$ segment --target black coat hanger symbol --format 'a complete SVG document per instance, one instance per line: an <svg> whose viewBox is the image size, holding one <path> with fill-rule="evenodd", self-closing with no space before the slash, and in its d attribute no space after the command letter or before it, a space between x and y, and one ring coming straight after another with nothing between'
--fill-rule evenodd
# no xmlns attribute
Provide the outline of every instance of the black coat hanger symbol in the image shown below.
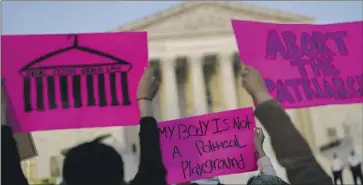
<svg viewBox="0 0 363 185"><path fill-rule="evenodd" d="M122 105L131 105L131 102L128 89L128 80L127 73L132 69L132 64L124 60L100 51L79 45L77 35L69 35L68 38L73 36L73 45L65 48L54 51L39 57L26 65L20 69L20 73L35 70L66 68L100 67L105 66L122 65L121 71L109 72L109 78L111 98L110 106L116 106L120 105L118 98L118 94L116 86L121 86L122 100ZM104 72L99 72L97 75L97 85L93 79L93 74L71 74L72 80L68 80L68 75L59 75L59 77L55 77L54 74L46 75L46 85L43 84L43 79L45 76L35 76L36 102L37 110L41 111L45 109L45 93L43 89L46 88L49 105L49 109L56 109L57 107L55 92L55 79L59 80L60 86L60 95L62 104L62 108L66 109L70 107L70 98L72 98L74 102L74 107L77 108L83 107L84 103L82 103L81 82L82 84L81 75L85 75L87 103L87 107L96 106L96 101L95 96L98 95L98 106L102 107L109 106L106 95L105 76ZM110 62L99 64L67 65L55 64L57 65L38 67L32 67L32 66L57 55L62 54L72 50L76 50L91 54L97 55L111 60L116 62ZM24 110L28 112L32 111L31 93L33 76L24 75L24 81L23 85L24 91ZM116 83L116 74L121 80L120 84ZM72 97L69 97L67 91L73 90ZM94 92L97 88L98 93ZM72 83L71 87L68 81Z"/></svg>
<svg viewBox="0 0 363 185"><path fill-rule="evenodd" d="M19 70L21 71L19 72L30 70L32 70L32 66L50 58L74 49L82 51L87 53L94 54L113 60L119 64L125 65L129 66L126 72L130 71L132 67L132 64L124 60L111 55L94 49L82 46L79 45L78 40L78 35L74 34L68 36L68 38L72 37L74 38L73 45L65 48L54 51L39 57L36 59L32 61ZM84 65L65 65L63 66L56 66L38 67L35 69L40 69L57 68L61 67L65 68L70 67L84 67ZM95 64L87 65L87 67L92 67L107 65L112 65L109 63L107 64Z"/></svg>

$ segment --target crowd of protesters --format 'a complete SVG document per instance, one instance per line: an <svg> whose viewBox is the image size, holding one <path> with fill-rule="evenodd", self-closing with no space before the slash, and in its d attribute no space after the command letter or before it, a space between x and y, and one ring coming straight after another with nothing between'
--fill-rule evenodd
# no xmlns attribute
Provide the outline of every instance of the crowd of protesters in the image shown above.
<svg viewBox="0 0 363 185"><path fill-rule="evenodd" d="M140 162L137 174L134 179L129 182L125 182L124 177L125 168L123 159L115 149L97 140L83 143L70 149L65 155L63 170L63 185L167 185L166 178L167 171L162 161L162 154L160 149L159 134L156 120L153 116L152 101L159 89L160 81L155 77L150 69L146 69L142 77L138 87L138 102L141 115L139 136L140 140ZM318 163L308 145L306 141L295 127L291 120L285 111L280 105L269 93L266 87L263 79L259 72L252 67L245 66L242 71L242 85L252 97L256 106L254 113L256 117L261 123L271 138L271 144L275 152L278 162L285 168L289 183L299 185L299 184L310 185L324 185L333 184L333 181ZM2 125L2 170L1 174L2 185L28 185L28 182L23 173L21 168L19 156L11 127L6 125ZM241 184L259 185L260 184L289 184L278 177L269 159L266 155L263 148L264 135L261 128L255 128L254 142L259 158L257 163L260 171L259 175L253 177L247 182L241 182ZM359 176L357 164L360 170L360 163L356 162L352 153L351 160L351 168L355 175L355 178L362 178L361 171ZM341 168L333 168L337 173L337 179L342 179L338 172ZM197 184L193 182L185 182L184 184Z"/></svg>

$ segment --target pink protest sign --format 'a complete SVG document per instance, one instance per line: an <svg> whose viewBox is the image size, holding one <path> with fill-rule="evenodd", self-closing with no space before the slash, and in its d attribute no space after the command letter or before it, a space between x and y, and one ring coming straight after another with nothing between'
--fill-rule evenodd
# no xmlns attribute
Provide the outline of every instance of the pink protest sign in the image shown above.
<svg viewBox="0 0 363 185"><path fill-rule="evenodd" d="M3 86L8 96L8 102L13 109L13 116L17 121L18 125L13 128L19 132L61 129L98 127L113 126L137 125L140 119L136 97L137 85L148 62L147 41L147 32L125 32L123 33L100 33L67 35L63 34L55 35L12 35L2 36L2 70Z"/></svg>
<svg viewBox="0 0 363 185"><path fill-rule="evenodd" d="M177 183L223 175L253 171L257 170L257 158L253 143L253 131L255 127L255 123L252 108L240 109L180 119L162 122L159 125L159 129L162 155L164 164L167 170L167 182L170 184Z"/></svg>
<svg viewBox="0 0 363 185"><path fill-rule="evenodd" d="M233 20L232 23L239 49L239 53L242 61L246 64L251 65L261 72L264 78L270 92L281 104L284 108L294 108L318 106L332 104L342 104L363 103L363 74L362 21L356 22L322 25L300 24L279 24L256 22Z"/></svg>

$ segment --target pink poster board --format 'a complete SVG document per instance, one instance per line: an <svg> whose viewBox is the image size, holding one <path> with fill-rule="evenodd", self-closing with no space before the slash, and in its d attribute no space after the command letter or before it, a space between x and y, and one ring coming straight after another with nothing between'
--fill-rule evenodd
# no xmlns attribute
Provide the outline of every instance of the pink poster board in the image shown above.
<svg viewBox="0 0 363 185"><path fill-rule="evenodd" d="M281 104L284 108L294 108L318 106L332 104L350 104L363 102L363 66L362 29L363 21L323 25L299 24L279 24L233 20L232 21L241 59L246 64L255 67L263 76L270 92Z"/></svg>
<svg viewBox="0 0 363 185"><path fill-rule="evenodd" d="M167 181L169 184L178 183L223 175L254 171L257 170L257 158L253 143L253 131L255 127L255 123L252 108L240 109L192 117L187 118L162 122L159 125L159 129L161 144L161 151L163 155L163 161L167 171Z"/></svg>
<svg viewBox="0 0 363 185"><path fill-rule="evenodd" d="M136 97L136 89L144 69L148 65L147 32L124 32L122 33L100 33L68 35L64 34L46 35L10 35L2 36L2 46L1 50L3 87L8 95L8 102L13 109L13 115L19 125L14 125L14 130L18 132L25 132L47 130L81 128L114 126L137 125L140 117Z"/></svg>

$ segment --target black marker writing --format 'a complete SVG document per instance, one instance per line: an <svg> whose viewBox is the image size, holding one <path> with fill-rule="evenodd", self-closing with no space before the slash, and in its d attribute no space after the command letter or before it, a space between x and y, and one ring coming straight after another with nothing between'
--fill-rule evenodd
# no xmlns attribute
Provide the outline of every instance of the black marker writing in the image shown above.
<svg viewBox="0 0 363 185"><path fill-rule="evenodd" d="M192 137L198 137L207 136L207 134L220 134L227 131L231 129L235 129L239 130L246 129L250 130L251 128L250 126L252 123L247 116L243 117L236 116L232 118L226 119L228 118L215 118L207 120L198 120L198 124L181 124L170 126L159 127L159 132L161 136L169 140L175 139L179 140L183 140L188 139Z"/></svg>
<svg viewBox="0 0 363 185"><path fill-rule="evenodd" d="M19 72L23 77L23 92L24 112L52 110L60 108L66 109L75 108L92 107L98 105L99 107L116 106L122 105L126 106L131 104L129 95L128 78L128 73L132 68L132 64L116 57L101 51L83 46L78 45L78 36L74 35L73 45L57 50L50 52L38 57L21 68ZM77 61L73 61L74 65L66 65L60 64L43 66L42 63L54 57L72 50L77 50L86 54L96 55L100 58L97 65L92 61L88 64L77 65ZM87 103L82 101L82 95L87 95ZM87 89L80 89L83 83L87 85ZM111 89L106 89L105 84L110 84ZM106 91L112 91L109 98ZM36 97L31 95L32 91L36 93ZM33 108L32 102L36 103L36 108ZM120 78L120 82L116 82L116 78ZM122 104L119 103L119 98L122 99ZM116 87L120 87L119 93ZM106 76L110 78L106 81ZM98 103L95 96L97 95ZM112 61L106 63L105 61Z"/></svg>
<svg viewBox="0 0 363 185"><path fill-rule="evenodd" d="M183 156L181 154L178 147L176 146L178 145L174 145L173 152L172 156L173 154L173 159L174 159L176 154L178 154L180 158L181 157Z"/></svg>
<svg viewBox="0 0 363 185"><path fill-rule="evenodd" d="M242 154L241 154L237 157L229 157L221 159L221 158L212 159L199 163L195 163L195 164L188 160L185 160L181 162L181 167L183 174L184 178L191 177L200 177L205 175L203 174L209 174L214 172L214 171L230 169L235 168L244 169L245 165L244 158Z"/></svg>
<svg viewBox="0 0 363 185"><path fill-rule="evenodd" d="M242 145L236 135L235 136L234 134L233 139L220 141L215 141L209 140L205 141L201 140L196 140L194 144L197 149L200 156L202 156L204 152L205 153L215 152L217 151L226 149L231 148L244 148L248 145Z"/></svg>
<svg viewBox="0 0 363 185"><path fill-rule="evenodd" d="M221 120L220 118L217 118L210 120L213 121L215 125L215 132L214 130L213 134L221 133L225 131L229 130L229 128L228 119L225 119Z"/></svg>
<svg viewBox="0 0 363 185"><path fill-rule="evenodd" d="M249 130L251 130L250 126L252 123L253 122L249 121L248 116L244 116L246 117L243 119L239 117L235 117L233 120L233 127L238 129L239 130L247 128Z"/></svg>

